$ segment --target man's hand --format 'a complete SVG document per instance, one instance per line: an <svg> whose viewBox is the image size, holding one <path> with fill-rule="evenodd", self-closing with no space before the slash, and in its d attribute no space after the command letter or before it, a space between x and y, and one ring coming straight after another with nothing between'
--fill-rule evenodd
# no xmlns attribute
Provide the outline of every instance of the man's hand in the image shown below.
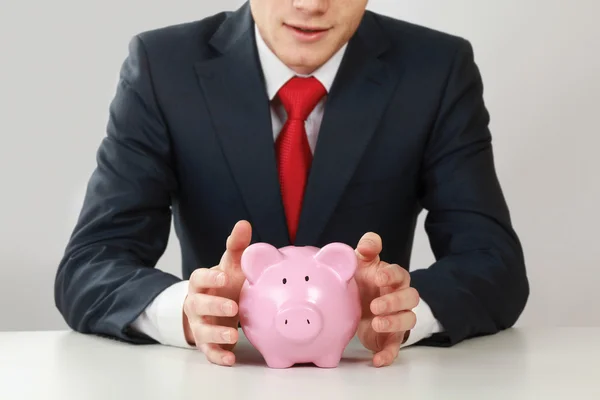
<svg viewBox="0 0 600 400"><path fill-rule="evenodd" d="M218 265L209 269L201 268L194 271L189 280L189 290L184 305L184 329L187 341L201 350L209 361L215 364L229 366L235 364L235 356L232 351L238 339L238 304L240 292L245 279L241 267L241 257L243 252L249 245L251 241L251 225L246 221L241 221L236 224L227 240L226 249Z"/></svg>
<svg viewBox="0 0 600 400"><path fill-rule="evenodd" d="M389 264L380 260L379 255L382 249L382 240L376 233L367 233L361 238L356 249L358 260L358 268L355 276L360 292L362 308L362 314L357 333L362 344L368 349L374 352L373 364L378 367L392 364L399 352L401 345L407 338L410 331L416 324L416 317L412 310L419 303L419 295L416 289L410 287L410 273L396 264Z"/></svg>

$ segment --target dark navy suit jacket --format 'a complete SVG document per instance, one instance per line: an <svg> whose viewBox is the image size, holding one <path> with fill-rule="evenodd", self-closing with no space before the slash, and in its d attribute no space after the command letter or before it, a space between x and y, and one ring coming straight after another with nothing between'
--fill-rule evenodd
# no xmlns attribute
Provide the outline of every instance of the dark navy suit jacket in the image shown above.
<svg viewBox="0 0 600 400"><path fill-rule="evenodd" d="M194 269L218 265L230 229L243 218L253 225L253 240L285 247L289 242L279 187L268 100L256 51L252 17L247 3L235 12L218 14L200 21L143 32L132 39L110 111L107 133L97 153L97 166L90 181L80 217L58 268L55 285L55 303L70 327L80 332L106 335L134 343L154 342L131 331L130 324L160 292L180 279L154 267L166 248L172 217L181 246L183 278L187 278ZM425 226L436 261L430 268L413 271L411 281L446 330L419 343L447 347L470 337L494 333L513 325L524 308L529 294L524 258L496 173L481 79L470 44L466 40L367 11L350 43L327 100L295 244L321 246L331 242L343 242L355 247L364 232L377 232L383 239L382 260L409 268L416 220L422 210L428 210Z"/></svg>

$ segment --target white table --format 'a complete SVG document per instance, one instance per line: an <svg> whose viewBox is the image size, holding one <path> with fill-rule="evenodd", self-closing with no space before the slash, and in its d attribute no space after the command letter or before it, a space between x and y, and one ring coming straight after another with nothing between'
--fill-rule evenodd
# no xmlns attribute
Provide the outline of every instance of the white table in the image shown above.
<svg viewBox="0 0 600 400"><path fill-rule="evenodd" d="M222 367L209 364L200 352L157 345L135 346L107 339L68 332L32 332L0 333L0 399L88 400L149 399L241 400L302 399L328 400L339 399L432 399L439 400L452 399L503 400L526 399L600 399L600 328L564 328L551 330L535 329L513 329L497 335L469 340L452 348L411 347L402 350L394 366L378 369L370 365L371 355L356 341L349 346L339 367L335 369L321 369L303 366L284 370L267 369L260 356L242 335L236 351L238 362L235 367Z"/></svg>

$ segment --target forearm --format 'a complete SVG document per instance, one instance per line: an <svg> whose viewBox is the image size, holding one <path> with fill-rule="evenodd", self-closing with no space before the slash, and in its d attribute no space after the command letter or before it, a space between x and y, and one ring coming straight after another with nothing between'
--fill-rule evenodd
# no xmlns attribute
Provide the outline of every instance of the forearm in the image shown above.
<svg viewBox="0 0 600 400"><path fill-rule="evenodd" d="M143 266L123 253L109 246L94 245L70 255L60 264L55 283L55 298L56 306L72 329L84 333L91 333L107 335L127 341L139 343L149 343L153 340L130 331L129 326L132 321L141 314L157 295L170 286L178 282L178 278L157 269Z"/></svg>
<svg viewBox="0 0 600 400"><path fill-rule="evenodd" d="M422 298L427 302L445 330L423 340L420 344L446 346L451 346L467 338L494 333L513 326L524 308L529 294L529 289L522 262L517 259L509 260L502 256L492 249L444 257L427 269L412 271L412 286L418 290Z"/></svg>

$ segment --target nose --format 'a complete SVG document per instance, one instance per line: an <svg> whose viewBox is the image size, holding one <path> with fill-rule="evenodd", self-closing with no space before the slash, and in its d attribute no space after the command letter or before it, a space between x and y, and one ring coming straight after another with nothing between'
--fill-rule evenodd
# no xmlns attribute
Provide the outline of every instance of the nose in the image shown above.
<svg viewBox="0 0 600 400"><path fill-rule="evenodd" d="M320 332L322 328L322 318L320 312L314 308L309 304L300 304L283 308L278 314L276 318L276 327L279 333L284 337L292 341L299 342L306 342L315 338Z"/></svg>
<svg viewBox="0 0 600 400"><path fill-rule="evenodd" d="M312 14L315 13L322 14L326 12L329 4L329 0L293 0L293 7L298 10L303 12Z"/></svg>

